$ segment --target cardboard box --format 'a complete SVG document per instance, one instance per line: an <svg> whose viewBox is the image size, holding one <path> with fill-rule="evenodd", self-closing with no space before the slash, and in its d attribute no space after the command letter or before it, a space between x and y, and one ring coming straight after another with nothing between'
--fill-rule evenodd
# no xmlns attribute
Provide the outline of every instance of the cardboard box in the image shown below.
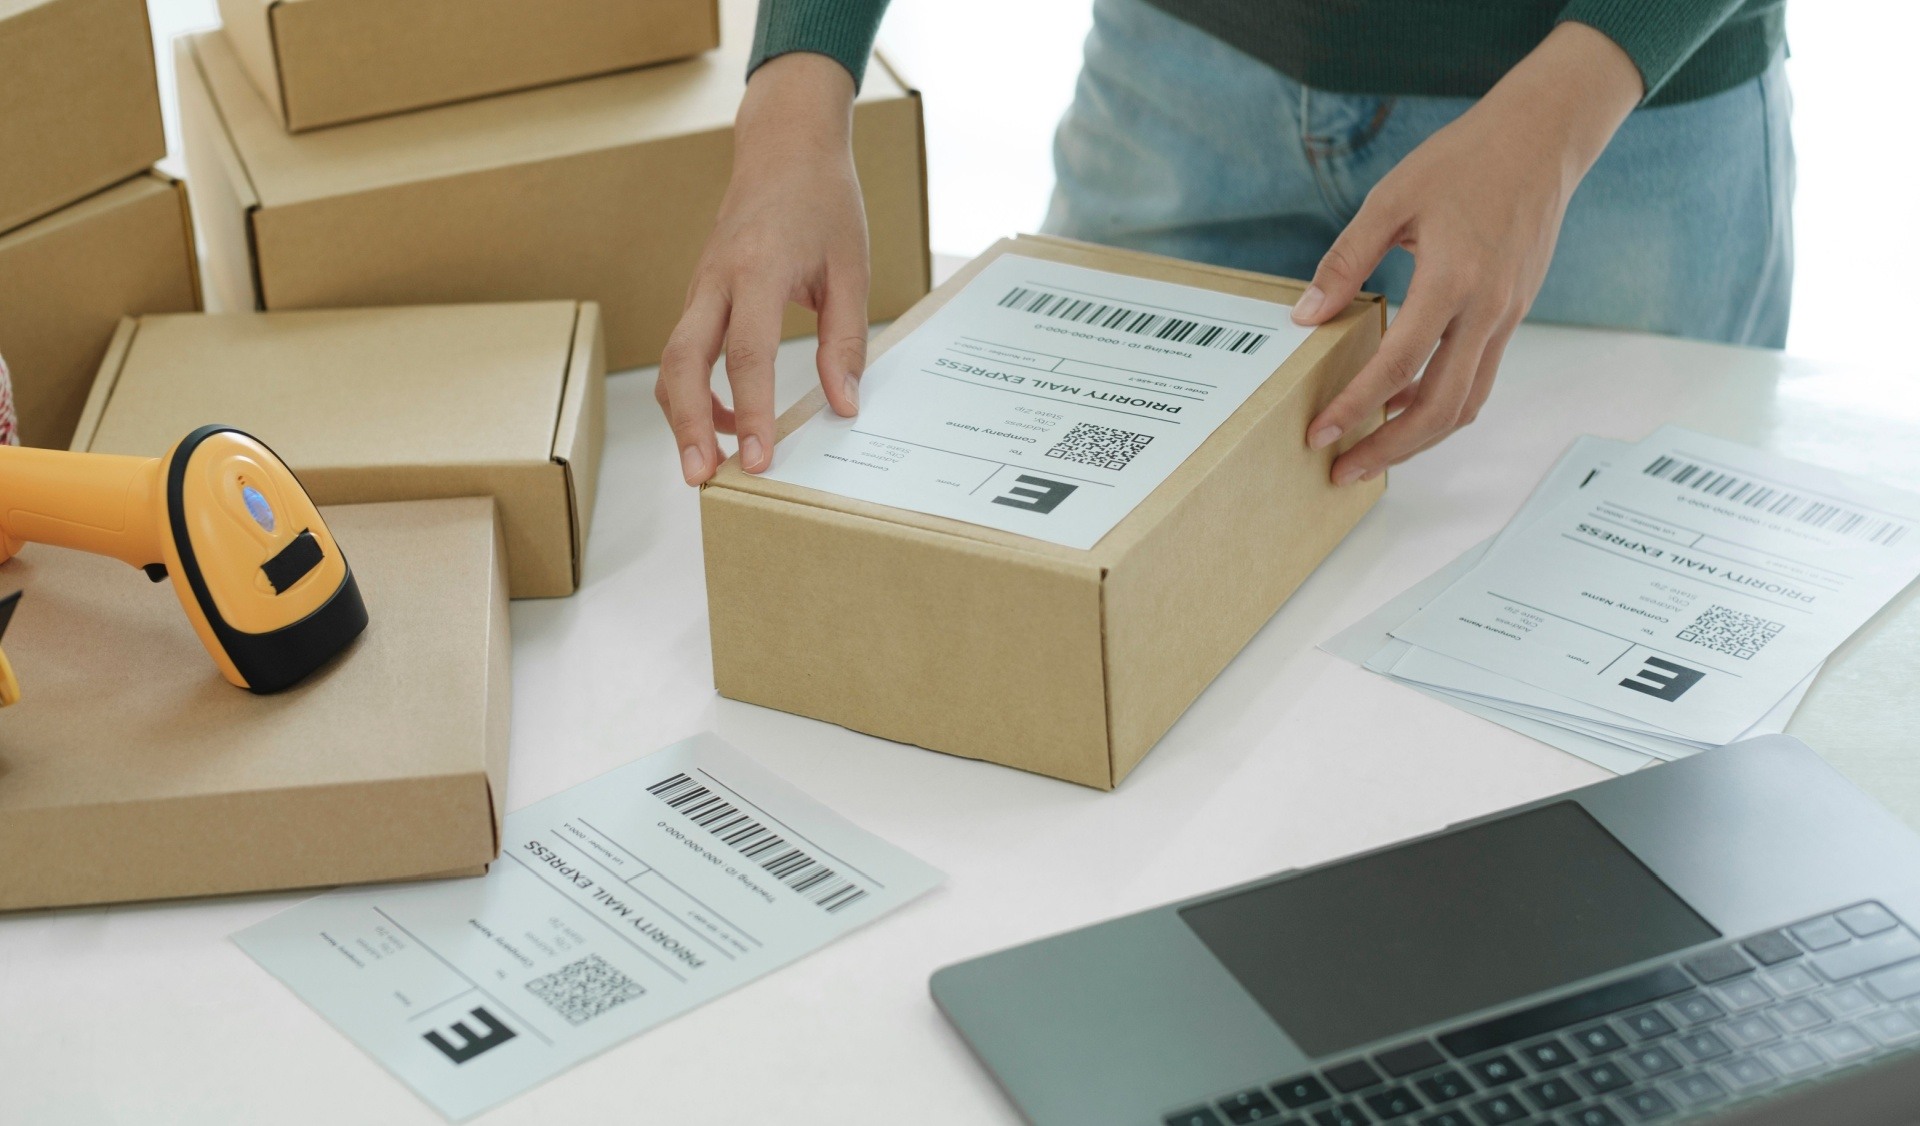
<svg viewBox="0 0 1920 1126"><path fill-rule="evenodd" d="M719 40L717 0L358 0L219 0L227 36L255 86L289 130L298 131L684 58L716 47Z"/></svg>
<svg viewBox="0 0 1920 1126"><path fill-rule="evenodd" d="M1386 322L1384 301L1367 295L1311 336L1191 457L1091 550L1078 550L985 527L861 501L748 475L731 459L700 494L716 688L724 696L828 721L893 740L1106 788L1116 786L1381 495L1385 479L1340 489L1327 482L1334 450L1308 451L1305 426L1375 352ZM873 346L877 355L916 327L995 256L1014 253L1292 304L1305 283L1053 239L1026 237L997 244L884 332ZM783 438L823 406L816 391L780 417Z"/></svg>
<svg viewBox="0 0 1920 1126"><path fill-rule="evenodd" d="M149 172L0 237L0 350L12 372L22 442L36 447L65 448L69 443L99 366L122 316L196 310L202 305L185 185L158 173Z"/></svg>
<svg viewBox="0 0 1920 1126"><path fill-rule="evenodd" d="M19 226L137 174L167 154L145 0L10 0L0 4L0 233Z"/></svg>
<svg viewBox="0 0 1920 1126"><path fill-rule="evenodd" d="M370 626L345 654L305 682L281 694L257 697L223 681L171 591L112 559L34 544L0 567L0 589L25 591L4 642L23 689L0 731L0 909L90 904L481 872L496 854L504 794L510 691L503 559L490 500L470 499L326 508L324 516L350 560L370 613Z"/></svg>
<svg viewBox="0 0 1920 1126"><path fill-rule="evenodd" d="M336 504L490 495L498 501L513 597L562 597L578 587L604 435L604 355L597 307L590 303L533 303L250 314L148 316L123 322L103 364L71 448L91 452L160 456L193 428L215 420L254 433L292 467L317 503Z"/></svg>
<svg viewBox="0 0 1920 1126"><path fill-rule="evenodd" d="M212 287L228 309L294 309L561 298L597 301L605 317L610 369L654 363L682 310L686 289L732 170L732 120L742 95L753 11L752 0L726 0L726 48L701 58L290 136L252 87L225 36L213 33L183 38L176 47L185 144ZM855 153L868 215L872 256L870 313L878 320L896 316L925 294L930 280L920 99L877 59L855 109ZM785 328L789 336L811 332L812 315L790 306Z"/></svg>

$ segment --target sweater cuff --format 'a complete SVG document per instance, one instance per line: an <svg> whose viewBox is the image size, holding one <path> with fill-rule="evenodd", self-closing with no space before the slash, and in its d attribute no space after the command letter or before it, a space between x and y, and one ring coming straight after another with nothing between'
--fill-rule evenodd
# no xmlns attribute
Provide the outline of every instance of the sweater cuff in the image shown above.
<svg viewBox="0 0 1920 1126"><path fill-rule="evenodd" d="M843 64L859 89L888 0L761 0L748 73L749 77L763 62L782 54L800 51L823 54Z"/></svg>
<svg viewBox="0 0 1920 1126"><path fill-rule="evenodd" d="M1643 101L1652 97L1741 5L1742 0L1570 0L1555 22L1578 22L1595 28L1617 43L1639 69L1645 88Z"/></svg>

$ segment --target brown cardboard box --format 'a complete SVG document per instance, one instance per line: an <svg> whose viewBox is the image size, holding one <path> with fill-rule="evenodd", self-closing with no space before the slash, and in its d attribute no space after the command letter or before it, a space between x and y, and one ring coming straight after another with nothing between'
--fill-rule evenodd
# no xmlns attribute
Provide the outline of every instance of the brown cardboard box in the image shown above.
<svg viewBox="0 0 1920 1126"><path fill-rule="evenodd" d="M0 350L12 372L22 442L36 447L67 447L98 368L122 316L197 310L201 300L185 186L156 172L134 178L0 237Z"/></svg>
<svg viewBox="0 0 1920 1126"><path fill-rule="evenodd" d="M145 0L5 0L0 3L0 232L12 229L141 172L167 153Z"/></svg>
<svg viewBox="0 0 1920 1126"><path fill-rule="evenodd" d="M1385 480L1337 489L1327 482L1333 450L1308 451L1305 426L1376 350L1385 322L1384 301L1368 295L1316 332L1172 475L1092 549L1083 551L972 524L865 502L748 475L731 459L700 494L715 681L721 695L821 719L897 741L1010 765L1101 788L1115 787L1381 495ZM1304 283L1053 239L1024 237L997 244L878 337L876 355L912 330L995 256L1015 253L1292 304ZM823 405L817 391L780 417L779 436L789 434Z"/></svg>
<svg viewBox="0 0 1920 1126"><path fill-rule="evenodd" d="M123 323L104 362L71 447L83 451L160 457L184 434L210 421L236 426L264 440L294 469L316 502L331 505L491 494L498 501L513 597L563 596L576 590L591 515L604 432L604 358L597 307L587 302L530 302L517 304L145 317Z"/></svg>
<svg viewBox="0 0 1920 1126"><path fill-rule="evenodd" d="M654 363L675 321L731 171L733 117L743 91L753 7L751 0L725 0L726 47L695 59L290 136L250 83L225 36L215 33L182 38L176 49L185 143L212 287L229 309L283 309L565 298L598 301L605 317L610 369ZM877 320L897 316L926 292L930 276L919 98L877 59L856 105L854 146L872 235L871 313ZM790 335L811 331L811 317L794 306L784 326Z"/></svg>
<svg viewBox="0 0 1920 1126"><path fill-rule="evenodd" d="M227 36L256 87L290 130L298 131L688 57L716 47L720 38L716 0L361 0L219 0Z"/></svg>
<svg viewBox="0 0 1920 1126"><path fill-rule="evenodd" d="M324 516L351 562L370 613L370 626L345 654L302 684L278 695L255 696L223 681L169 589L115 560L34 544L0 567L0 589L25 591L4 642L23 689L0 730L0 909L75 905L481 872L496 854L504 794L510 692L504 567L491 500L467 499L326 508Z"/></svg>

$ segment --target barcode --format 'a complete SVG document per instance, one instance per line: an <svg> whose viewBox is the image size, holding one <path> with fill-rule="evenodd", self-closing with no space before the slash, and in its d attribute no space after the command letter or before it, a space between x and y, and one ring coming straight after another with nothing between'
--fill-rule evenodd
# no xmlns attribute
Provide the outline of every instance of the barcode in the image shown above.
<svg viewBox="0 0 1920 1126"><path fill-rule="evenodd" d="M1268 340L1269 334L1254 330L1136 309L1098 299L1058 294L1016 286L997 303L1002 307L1136 335L1144 335L1169 342L1253 354Z"/></svg>
<svg viewBox="0 0 1920 1126"><path fill-rule="evenodd" d="M682 772L648 787L651 794L746 857L757 862L760 867L831 914L866 897L867 891L828 867Z"/></svg>
<svg viewBox="0 0 1920 1126"><path fill-rule="evenodd" d="M1885 546L1895 545L1911 530L1907 524L1868 513L1864 513L1783 489L1730 475L1706 466L1662 455L1649 464L1642 472L1721 500L1736 503L1811 527Z"/></svg>

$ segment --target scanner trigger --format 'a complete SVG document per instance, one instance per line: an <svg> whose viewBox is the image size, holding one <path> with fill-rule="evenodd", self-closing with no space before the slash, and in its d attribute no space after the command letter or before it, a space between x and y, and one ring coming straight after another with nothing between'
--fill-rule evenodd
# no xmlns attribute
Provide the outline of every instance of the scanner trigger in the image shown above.
<svg viewBox="0 0 1920 1126"><path fill-rule="evenodd" d="M152 563L143 566L143 570L152 583L158 583L166 581L170 575L164 563Z"/></svg>

